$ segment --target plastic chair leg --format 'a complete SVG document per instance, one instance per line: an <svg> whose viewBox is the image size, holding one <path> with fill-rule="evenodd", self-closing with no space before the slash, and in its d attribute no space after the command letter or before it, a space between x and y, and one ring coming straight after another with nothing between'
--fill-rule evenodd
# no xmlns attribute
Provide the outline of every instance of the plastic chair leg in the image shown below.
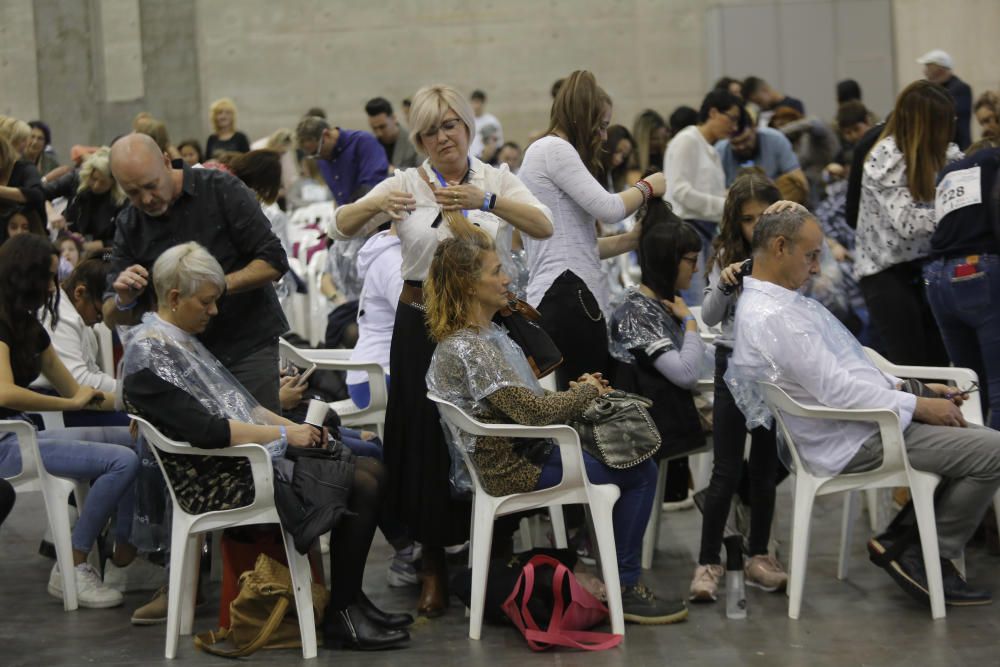
<svg viewBox="0 0 1000 667"><path fill-rule="evenodd" d="M667 461L660 461L658 465L658 474L653 506L645 531L642 542L641 565L642 569L651 569L653 558L658 539L659 527L662 510L662 501L665 489L667 470Z"/></svg>
<svg viewBox="0 0 1000 667"><path fill-rule="evenodd" d="M293 587L296 607L296 612L298 619L304 659L311 659L317 657L317 647L316 624L311 589L312 575L309 561L307 555L300 554L295 550L293 538L283 530L283 539Z"/></svg>
<svg viewBox="0 0 1000 667"><path fill-rule="evenodd" d="M519 551L525 551L530 550L534 547L533 532L534 517L525 517L520 520L518 531L520 546Z"/></svg>
<svg viewBox="0 0 1000 667"><path fill-rule="evenodd" d="M607 593L607 601L610 614L612 632L616 634L624 634L625 630L618 565L612 517L613 501L609 501L606 497L602 497L599 492L591 494L590 509L603 577Z"/></svg>
<svg viewBox="0 0 1000 667"><path fill-rule="evenodd" d="M941 619L946 617L942 577L933 501L934 493L938 480L910 471L911 495L917 520L931 605L932 619Z"/></svg>
<svg viewBox="0 0 1000 667"><path fill-rule="evenodd" d="M553 505L549 507L550 523L552 530L556 548L563 549L568 548L568 542L562 505Z"/></svg>
<svg viewBox="0 0 1000 667"><path fill-rule="evenodd" d="M187 542L185 556L185 566L180 590L180 613L179 634L187 636L192 634L194 611L196 603L198 582L200 567L200 556L202 549L202 535L192 535ZM174 591L179 589L170 590L170 595L174 595Z"/></svg>
<svg viewBox="0 0 1000 667"><path fill-rule="evenodd" d="M169 576L167 625L166 634L165 656L168 660L175 658L179 639L181 624L181 606L185 601L183 596L185 569L190 566L187 562L188 546L189 537L186 523L175 520L172 525L171 546L171 559ZM175 508L175 519L179 517L179 511ZM193 605L195 600L188 601Z"/></svg>
<svg viewBox="0 0 1000 667"><path fill-rule="evenodd" d="M872 533L877 533L881 526L881 521L879 495L880 489L868 489L864 490L869 518L869 526Z"/></svg>
<svg viewBox="0 0 1000 667"><path fill-rule="evenodd" d="M472 577L471 600L469 628L469 639L479 640L481 636L482 625L485 602L485 593L489 569L489 561L492 539L492 532L495 510L494 504L476 494L473 510L475 526L475 539L470 545L470 550L472 561Z"/></svg>
<svg viewBox="0 0 1000 667"><path fill-rule="evenodd" d="M71 535L69 507L67 503L71 482L50 478L40 480L43 487L43 498L47 517L51 531L62 581L64 611L75 611L78 607L78 603Z"/></svg>
<svg viewBox="0 0 1000 667"><path fill-rule="evenodd" d="M848 565L852 539L855 509L855 498L856 492L849 491L844 494L844 498L842 515L840 548L838 562L837 579L842 580L846 579L848 574Z"/></svg>
<svg viewBox="0 0 1000 667"><path fill-rule="evenodd" d="M797 485L793 514L792 541L788 589L789 589L789 618L798 619L800 615L806 571L810 534L811 514L815 498L813 489Z"/></svg>

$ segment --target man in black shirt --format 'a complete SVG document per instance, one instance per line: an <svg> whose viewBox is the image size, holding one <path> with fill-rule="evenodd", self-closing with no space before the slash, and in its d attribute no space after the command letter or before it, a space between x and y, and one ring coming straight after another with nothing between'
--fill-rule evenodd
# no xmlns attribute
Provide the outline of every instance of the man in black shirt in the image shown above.
<svg viewBox="0 0 1000 667"><path fill-rule="evenodd" d="M953 99L955 106L956 121L954 141L963 151L971 144L972 92L970 86L963 81L953 73L953 62L951 56L943 50L937 49L929 52L920 57L917 62L924 66L924 76L926 80L939 84L946 88Z"/></svg>
<svg viewBox="0 0 1000 667"><path fill-rule="evenodd" d="M219 313L199 338L265 408L279 413L277 337L289 329L272 283L289 270L286 254L252 193L238 179L220 170L192 169L178 160L174 165L149 136L132 133L113 143L111 154L112 173L132 203L118 216L103 316L110 326L136 324L144 312L155 311L150 272L159 254L180 243L195 241L206 247L226 271L226 291L218 302Z"/></svg>

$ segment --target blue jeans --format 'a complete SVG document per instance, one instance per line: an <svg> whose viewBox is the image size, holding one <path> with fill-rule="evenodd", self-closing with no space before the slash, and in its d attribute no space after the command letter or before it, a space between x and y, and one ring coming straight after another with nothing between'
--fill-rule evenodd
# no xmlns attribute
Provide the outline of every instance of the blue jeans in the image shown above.
<svg viewBox="0 0 1000 667"><path fill-rule="evenodd" d="M106 521L114 514L116 543L127 543L131 532L134 504L135 480L139 465L127 428L76 428L72 429L56 429L38 432L37 437L42 463L47 471L55 476L94 481L72 533L72 545L75 550L89 552ZM21 459L15 436L9 433L0 436L0 477L12 477L21 471Z"/></svg>
<svg viewBox="0 0 1000 667"><path fill-rule="evenodd" d="M374 458L381 462L383 459L382 444L380 439L376 437L371 440L365 440L361 438L361 431L345 427L339 428L340 439L349 450L357 456L362 456Z"/></svg>
<svg viewBox="0 0 1000 667"><path fill-rule="evenodd" d="M370 386L368 381L361 383L347 385L349 396L358 408L366 408L370 403ZM387 388L389 387L390 378L388 374L385 377Z"/></svg>
<svg viewBox="0 0 1000 667"><path fill-rule="evenodd" d="M619 487L621 494L613 509L613 519L620 583L624 586L632 586L638 583L641 566L641 552L643 536L652 510L655 495L658 472L656 464L653 460L648 460L632 468L620 470L610 468L584 451L583 458L588 479L594 484L613 484ZM562 466L558 447L554 447L547 462L543 466L536 489L551 488L562 480Z"/></svg>
<svg viewBox="0 0 1000 667"><path fill-rule="evenodd" d="M983 254L979 256L976 273L958 278L954 277L954 268L966 262L966 258L939 259L929 262L923 270L928 302L940 329L947 352L955 366L971 368L978 374L981 385L981 400L984 412L991 410L988 425L995 429L1000 429L1000 256Z"/></svg>

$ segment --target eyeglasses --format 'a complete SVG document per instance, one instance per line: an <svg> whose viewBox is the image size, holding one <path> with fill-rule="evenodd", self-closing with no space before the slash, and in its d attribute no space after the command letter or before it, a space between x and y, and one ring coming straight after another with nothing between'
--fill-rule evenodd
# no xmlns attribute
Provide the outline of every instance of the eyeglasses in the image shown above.
<svg viewBox="0 0 1000 667"><path fill-rule="evenodd" d="M321 157L321 151L322 153L324 135L321 133L317 147L316 151L308 155L307 157L312 158L317 158Z"/></svg>
<svg viewBox="0 0 1000 667"><path fill-rule="evenodd" d="M426 140L431 139L436 139L440 131L444 131L448 135L452 134L463 122L459 119L456 118L443 121L440 125L432 127L420 133L421 137Z"/></svg>
<svg viewBox="0 0 1000 667"><path fill-rule="evenodd" d="M681 261L691 262L692 266L697 266L699 260L699 256L682 256Z"/></svg>

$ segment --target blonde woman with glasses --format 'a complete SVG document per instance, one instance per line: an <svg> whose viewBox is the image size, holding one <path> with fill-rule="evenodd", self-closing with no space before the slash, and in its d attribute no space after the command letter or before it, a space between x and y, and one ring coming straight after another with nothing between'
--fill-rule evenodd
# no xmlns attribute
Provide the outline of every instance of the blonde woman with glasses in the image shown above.
<svg viewBox="0 0 1000 667"><path fill-rule="evenodd" d="M468 538L470 504L451 497L449 481L450 458L435 406L427 400L425 378L435 346L427 331L422 287L438 244L444 239L469 235L473 225L486 232L502 250L501 256L509 257L513 229L531 238L544 239L552 234L552 215L504 164L496 168L468 155L476 120L468 102L456 89L442 84L425 87L414 96L410 115L412 144L428 158L419 167L397 171L356 202L338 208L329 235L338 241L365 234L386 223L393 223L401 242L403 288L394 326L390 355L391 383L383 453L388 475L386 510L409 528L409 536L423 544L423 587L418 610L429 617L442 614L447 604L444 546L464 543Z"/></svg>

